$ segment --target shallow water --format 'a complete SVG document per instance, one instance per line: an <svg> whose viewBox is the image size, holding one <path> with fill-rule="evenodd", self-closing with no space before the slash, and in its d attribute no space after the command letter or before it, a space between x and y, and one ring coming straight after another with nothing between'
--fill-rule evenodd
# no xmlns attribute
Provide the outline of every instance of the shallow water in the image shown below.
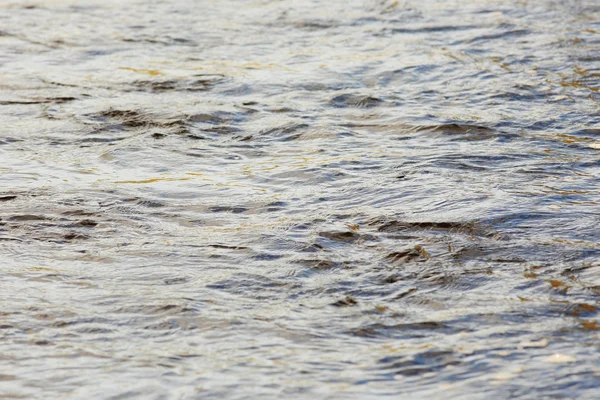
<svg viewBox="0 0 600 400"><path fill-rule="evenodd" d="M596 398L600 387L599 331L600 258L600 6L597 1L406 0L203 1L9 0L0 4L0 256L0 398L206 399L279 398L375 399L384 398Z"/></svg>

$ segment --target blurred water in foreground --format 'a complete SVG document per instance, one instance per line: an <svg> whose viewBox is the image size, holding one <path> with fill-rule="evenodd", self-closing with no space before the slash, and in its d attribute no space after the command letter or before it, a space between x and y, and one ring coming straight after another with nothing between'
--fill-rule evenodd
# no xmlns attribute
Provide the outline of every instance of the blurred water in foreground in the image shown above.
<svg viewBox="0 0 600 400"><path fill-rule="evenodd" d="M600 389L600 229L600 4L596 1L504 0L295 1L5 0L0 5L0 394L1 398L204 399L314 398L325 399L436 398L485 399L514 397L596 399Z"/></svg>

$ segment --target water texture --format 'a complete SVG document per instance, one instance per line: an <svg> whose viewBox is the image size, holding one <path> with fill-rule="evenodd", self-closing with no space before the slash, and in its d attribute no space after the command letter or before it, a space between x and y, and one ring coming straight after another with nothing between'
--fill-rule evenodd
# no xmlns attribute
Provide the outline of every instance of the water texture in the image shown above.
<svg viewBox="0 0 600 400"><path fill-rule="evenodd" d="M388 398L483 399L499 398L596 399L600 389L600 204L600 3L586 0L344 0L221 0L217 1L157 0L4 0L0 8L0 398L151 399Z"/></svg>

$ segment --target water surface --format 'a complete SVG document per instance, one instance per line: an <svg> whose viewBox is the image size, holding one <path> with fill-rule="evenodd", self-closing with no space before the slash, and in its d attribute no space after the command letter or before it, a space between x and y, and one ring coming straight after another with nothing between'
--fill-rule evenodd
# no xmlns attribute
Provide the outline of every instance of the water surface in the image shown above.
<svg viewBox="0 0 600 400"><path fill-rule="evenodd" d="M7 0L0 5L0 371L0 398L200 399L293 398L355 399L406 398L596 398L600 387L599 332L600 258L600 6L597 1L437 0L378 1L374 0L131 1Z"/></svg>

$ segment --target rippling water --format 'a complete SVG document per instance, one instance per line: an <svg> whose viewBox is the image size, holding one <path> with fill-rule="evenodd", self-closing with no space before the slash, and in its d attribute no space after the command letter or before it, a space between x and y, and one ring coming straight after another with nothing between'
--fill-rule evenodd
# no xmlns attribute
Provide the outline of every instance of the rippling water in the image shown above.
<svg viewBox="0 0 600 400"><path fill-rule="evenodd" d="M213 398L442 398L597 398L600 382L599 338L600 254L600 5L597 1L503 0L296 1L4 0L0 6L0 256L0 398L208 399Z"/></svg>

